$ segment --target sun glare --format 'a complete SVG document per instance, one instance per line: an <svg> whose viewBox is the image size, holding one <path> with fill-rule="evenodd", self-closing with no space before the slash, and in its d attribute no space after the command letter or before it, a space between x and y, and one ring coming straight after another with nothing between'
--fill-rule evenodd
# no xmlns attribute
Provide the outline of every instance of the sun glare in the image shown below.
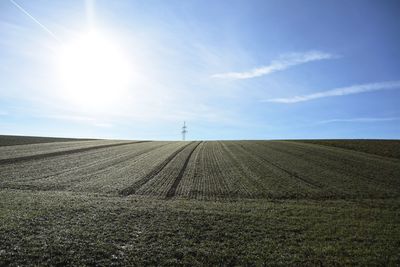
<svg viewBox="0 0 400 267"><path fill-rule="evenodd" d="M84 108L101 108L115 104L119 99L123 98L124 92L128 89L130 78L132 74L131 67L122 50L113 40L108 39L96 32L90 32L63 46L60 53L59 68L62 89L62 97L73 104L78 105Z"/></svg>

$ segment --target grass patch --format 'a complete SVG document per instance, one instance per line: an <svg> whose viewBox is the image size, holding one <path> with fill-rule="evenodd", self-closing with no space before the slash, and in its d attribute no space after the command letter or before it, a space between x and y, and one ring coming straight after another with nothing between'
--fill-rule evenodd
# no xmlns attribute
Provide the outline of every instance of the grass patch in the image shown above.
<svg viewBox="0 0 400 267"><path fill-rule="evenodd" d="M0 229L0 265L127 265L263 265L396 265L400 264L400 203L398 199L346 201L272 201L252 200L230 201L161 200L133 197L123 198L104 195L57 192L40 192L4 190L0 194L0 218L2 222Z"/></svg>

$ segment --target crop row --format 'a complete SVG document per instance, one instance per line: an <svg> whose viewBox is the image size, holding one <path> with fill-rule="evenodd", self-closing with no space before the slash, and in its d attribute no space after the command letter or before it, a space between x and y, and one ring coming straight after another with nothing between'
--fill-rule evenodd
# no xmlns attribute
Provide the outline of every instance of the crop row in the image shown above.
<svg viewBox="0 0 400 267"><path fill-rule="evenodd" d="M329 198L346 197L389 197L398 195L399 182L397 178L400 173L400 166L398 162L392 160L352 151L343 151L339 149L297 143L279 142L248 142L244 146L250 153L271 164L286 170L290 173L295 174L289 177L293 180L298 178L314 187L315 191L308 190L308 196L315 197ZM299 193L305 193L307 190L303 190Z"/></svg>
<svg viewBox="0 0 400 267"><path fill-rule="evenodd" d="M25 161L3 164L0 170L0 188L43 190L61 190L105 193L123 196L137 195L164 198L190 198L206 200L223 199L233 200L243 198L254 199L259 198L276 199L299 198L323 199L346 198L391 198L400 196L400 163L397 159L387 158L339 148L292 142L264 141L217 141L213 142L152 142L127 144L118 142L109 144L96 143L96 149L77 150L68 146L67 151L76 151L72 153L52 154L55 151L65 151L65 144L57 146L54 142L50 148L47 144L36 145L40 152L52 155L47 157L35 157Z"/></svg>
<svg viewBox="0 0 400 267"><path fill-rule="evenodd" d="M185 171L181 177L177 175L178 167L172 171L168 168L163 169L143 188L138 189L136 193L147 195L165 196L165 192L171 185L172 177L179 177L179 182L174 190L174 197L207 199L266 198L310 198L315 199L354 198L378 198L395 197L399 195L399 189L400 165L398 161L352 151L343 151L339 149L298 143L284 142L265 142L227 141L225 142L205 142L188 158L182 150L181 157L175 155L174 161L177 166L181 166L186 162Z"/></svg>
<svg viewBox="0 0 400 267"><path fill-rule="evenodd" d="M156 166L153 171L149 173L128 188L135 190L130 192L132 193L142 195L146 195L166 197L171 197L175 195L175 191L187 166L187 163L190 159L192 155L197 148L201 142L192 142L171 154L168 158Z"/></svg>
<svg viewBox="0 0 400 267"><path fill-rule="evenodd" d="M111 173L117 168L122 165L128 165L137 157L150 151L161 147L168 144L164 142L151 142L147 143L130 144L122 146L97 149L84 152L53 157L54 158L36 160L14 164L8 164L2 167L0 171L0 186L12 188L31 188L54 189L59 190L73 187L78 183L82 183L85 179L97 177L96 175L105 171Z"/></svg>
<svg viewBox="0 0 400 267"><path fill-rule="evenodd" d="M123 145L131 143L135 143L135 141L118 141L98 140L93 141L59 142L40 144L33 144L12 146L8 146L0 147L0 164L7 164L43 158L45 158L77 152L77 153L87 151L91 149L112 147L113 146Z"/></svg>

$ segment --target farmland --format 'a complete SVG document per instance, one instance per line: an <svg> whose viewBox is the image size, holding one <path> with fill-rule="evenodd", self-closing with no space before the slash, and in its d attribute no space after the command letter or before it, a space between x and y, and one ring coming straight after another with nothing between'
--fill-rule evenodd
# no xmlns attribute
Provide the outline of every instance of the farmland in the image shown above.
<svg viewBox="0 0 400 267"><path fill-rule="evenodd" d="M379 142L347 140L345 145L340 145L340 141L321 143L309 141L198 141L188 142L105 140L55 140L32 142L22 137L0 141L0 220L0 265L40 265L47 264L96 265L147 264L178 265L220 264L227 265L399 265L400 259L400 161L394 148L389 152L383 152ZM385 141L388 147L397 147L398 141Z"/></svg>
<svg viewBox="0 0 400 267"><path fill-rule="evenodd" d="M73 141L86 140L90 140L88 139L67 138L47 137L27 136L18 136L4 135L0 135L0 146L9 146L27 144L43 143L58 142Z"/></svg>

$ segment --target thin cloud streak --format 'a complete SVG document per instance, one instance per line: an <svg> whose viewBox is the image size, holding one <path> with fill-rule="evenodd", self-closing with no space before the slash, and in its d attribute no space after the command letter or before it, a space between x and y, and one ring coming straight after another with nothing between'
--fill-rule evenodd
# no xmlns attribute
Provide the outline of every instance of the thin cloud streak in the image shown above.
<svg viewBox="0 0 400 267"><path fill-rule="evenodd" d="M269 65L253 69L253 70L242 72L235 72L221 73L212 75L213 78L228 79L248 79L270 74L271 73L284 70L297 65L304 64L309 62L330 59L338 57L328 53L317 51L309 51L304 53L292 53L283 55L277 59L272 61Z"/></svg>
<svg viewBox="0 0 400 267"><path fill-rule="evenodd" d="M356 122L365 123L381 122L390 121L395 121L400 120L400 117L390 117L388 118L359 118L341 119L335 119L325 120L317 122L317 124L321 124L338 123L343 123L341 122L348 123Z"/></svg>
<svg viewBox="0 0 400 267"><path fill-rule="evenodd" d="M321 98L338 96L342 96L346 95L363 93L368 92L384 90L400 89L400 81L387 81L389 82L371 83L369 84L355 85L347 87L338 88L330 90L307 95L290 97L286 98L277 98L264 100L261 102L271 102L289 104L308 101Z"/></svg>
<svg viewBox="0 0 400 267"><path fill-rule="evenodd" d="M44 30L49 34L57 41L60 43L62 43L60 39L51 31L34 17L29 13L22 7L13 0L8 0L22 12L30 18Z"/></svg>

